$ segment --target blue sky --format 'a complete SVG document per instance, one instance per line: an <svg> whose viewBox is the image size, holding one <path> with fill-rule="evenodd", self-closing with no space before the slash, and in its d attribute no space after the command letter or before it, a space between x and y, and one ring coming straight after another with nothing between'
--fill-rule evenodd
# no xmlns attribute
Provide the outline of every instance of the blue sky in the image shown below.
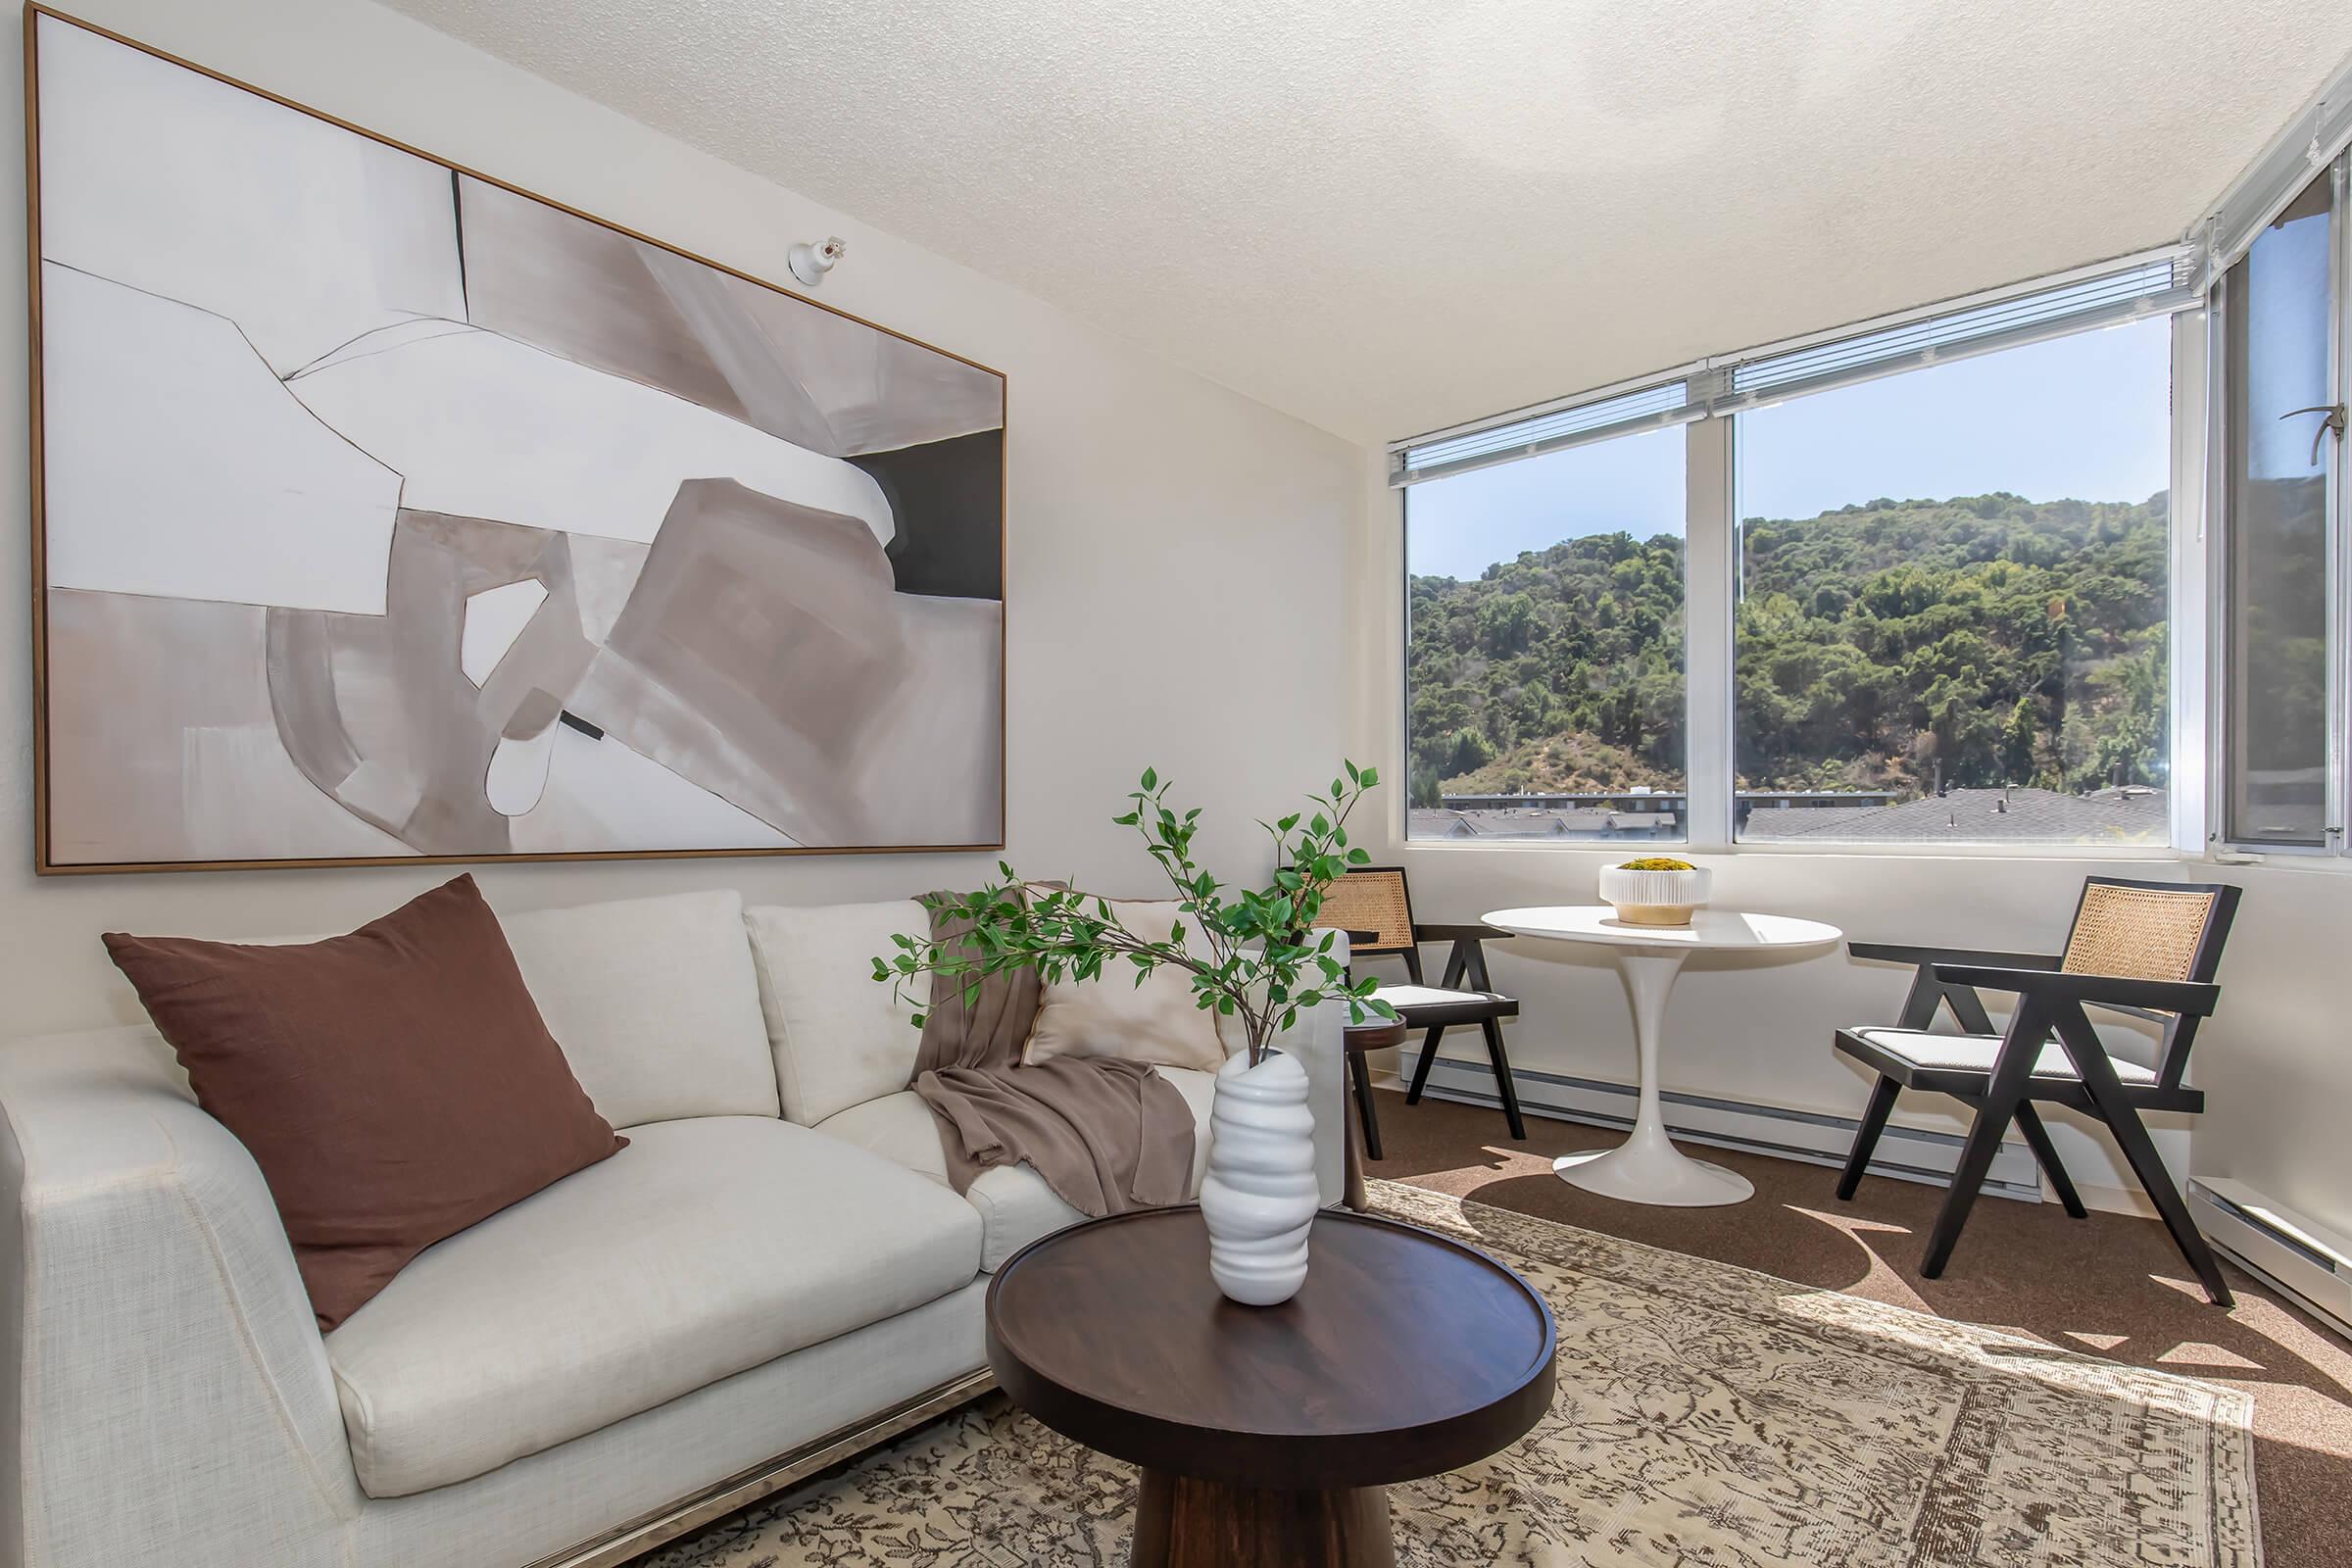
<svg viewBox="0 0 2352 1568"><path fill-rule="evenodd" d="M1805 397L1740 416L1736 432L1740 516L1801 517L1881 497L1940 499L2004 490L2034 500L2142 501L2169 486L2170 326L2158 318L2105 329ZM1684 531L1684 432L1678 428L1611 440L1413 487L1407 494L1409 569L1414 573L1476 577L1490 564L1577 536L1623 529L1643 537Z"/></svg>

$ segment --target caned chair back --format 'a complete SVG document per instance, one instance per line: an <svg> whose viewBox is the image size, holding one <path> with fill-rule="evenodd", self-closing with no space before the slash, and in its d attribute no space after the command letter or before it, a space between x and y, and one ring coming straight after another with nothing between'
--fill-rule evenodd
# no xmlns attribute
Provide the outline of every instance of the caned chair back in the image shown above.
<svg viewBox="0 0 2352 1568"><path fill-rule="evenodd" d="M1416 953L1405 870L1395 866L1366 866L1349 869L1330 886L1313 923L1314 927L1375 933L1375 940L1351 944L1352 956Z"/></svg>
<svg viewBox="0 0 2352 1568"><path fill-rule="evenodd" d="M2235 886L2160 883L2094 877L2086 879L2060 965L2063 971L2154 980L2212 983L2241 891ZM2163 1031L2156 1068L2165 1087L2179 1086L2198 1019L2166 1012L2145 1012Z"/></svg>

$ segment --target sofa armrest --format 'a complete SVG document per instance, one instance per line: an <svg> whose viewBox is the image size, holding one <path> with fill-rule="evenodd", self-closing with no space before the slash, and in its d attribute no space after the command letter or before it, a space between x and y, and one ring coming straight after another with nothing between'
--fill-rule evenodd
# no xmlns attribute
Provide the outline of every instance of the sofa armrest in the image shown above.
<svg viewBox="0 0 2352 1568"><path fill-rule="evenodd" d="M148 1561L162 1542L179 1564L340 1564L362 1503L323 1345L265 1181L241 1143L194 1104L167 1049L146 1029L123 1029L0 1044L0 1562L79 1563Z"/></svg>

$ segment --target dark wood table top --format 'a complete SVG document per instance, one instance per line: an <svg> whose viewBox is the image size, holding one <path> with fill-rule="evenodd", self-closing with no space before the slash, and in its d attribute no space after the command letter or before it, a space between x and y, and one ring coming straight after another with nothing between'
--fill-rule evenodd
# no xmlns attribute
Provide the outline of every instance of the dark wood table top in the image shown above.
<svg viewBox="0 0 2352 1568"><path fill-rule="evenodd" d="M1224 1299L1207 1273L1207 1232L1197 1206L1133 1212L1075 1226L1032 1244L997 1271L986 1298L989 1358L1005 1393L1050 1427L1116 1458L1178 1474L1258 1488L1306 1489L1378 1486L1453 1470L1494 1452L1526 1433L1550 1406L1556 1329L1546 1304L1519 1275L1464 1244L1386 1219L1326 1209L1313 1221L1308 1277L1298 1296L1277 1307L1248 1307Z"/></svg>
<svg viewBox="0 0 2352 1568"><path fill-rule="evenodd" d="M1366 1052L1393 1048L1404 1044L1408 1034L1407 1026L1400 1020L1367 1019L1363 1024L1347 1024L1343 1029L1343 1047L1349 1052Z"/></svg>

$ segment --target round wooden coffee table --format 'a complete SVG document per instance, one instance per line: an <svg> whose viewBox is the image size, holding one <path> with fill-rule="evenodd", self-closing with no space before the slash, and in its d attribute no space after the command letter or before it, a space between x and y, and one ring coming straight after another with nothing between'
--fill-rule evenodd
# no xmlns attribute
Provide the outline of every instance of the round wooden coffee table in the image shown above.
<svg viewBox="0 0 2352 1568"><path fill-rule="evenodd" d="M1227 1302L1208 1278L1206 1231L1197 1206L1132 1212L1075 1226L1031 1244L998 1270L987 1293L988 1355L1000 1384L1012 1399L1056 1432L1143 1469L1132 1560L1140 1568L1254 1568L1394 1564L1386 1485L1452 1470L1497 1451L1530 1430L1552 1400L1555 1331L1549 1308L1521 1277L1471 1248L1402 1223L1330 1209L1315 1218L1307 1282L1291 1301L1265 1309Z"/></svg>

